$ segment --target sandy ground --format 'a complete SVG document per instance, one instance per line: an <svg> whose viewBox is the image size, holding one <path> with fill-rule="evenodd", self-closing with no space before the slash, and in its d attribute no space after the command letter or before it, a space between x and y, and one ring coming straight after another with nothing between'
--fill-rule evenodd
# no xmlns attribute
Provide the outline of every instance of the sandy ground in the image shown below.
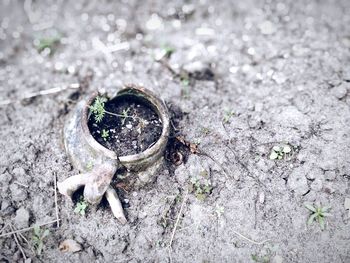
<svg viewBox="0 0 350 263"><path fill-rule="evenodd" d="M141 84L157 93L168 103L181 108L185 115L178 126L186 139L199 145L199 149L208 156L192 154L187 161L173 170L164 166L154 182L139 190L132 190L122 195L129 224L122 226L114 219L108 206L89 207L84 217L74 212L74 203L58 194L60 225L54 224L43 226L51 232L43 241L44 248L40 256L31 251L33 230L22 232L29 245L21 236L17 237L25 255L34 262L338 262L350 262L350 227L349 212L343 204L350 196L350 52L350 1L192 1L56 1L0 1L0 100L17 100L34 92L80 83L79 91L69 89L62 92L0 106L0 235L10 231L9 223L16 230L55 220L54 174L59 181L77 173L68 161L62 142L63 122L78 100L96 90L114 92L127 83ZM13 235L0 237L0 262L23 262L23 257ZM304 207L305 203L332 207L323 232L317 222L305 224L311 212ZM195 180L208 180L212 188L203 201L191 192L186 195L188 187ZM60 242L70 237L82 245L82 250L76 253L62 253L58 248ZM277 145L290 145L292 152L280 160L270 160L271 148ZM169 49L174 52L166 62L176 72L190 72L190 77L177 77L156 59ZM56 44L42 51L38 51L44 40L57 39ZM182 204L183 204L171 249L167 248Z"/></svg>

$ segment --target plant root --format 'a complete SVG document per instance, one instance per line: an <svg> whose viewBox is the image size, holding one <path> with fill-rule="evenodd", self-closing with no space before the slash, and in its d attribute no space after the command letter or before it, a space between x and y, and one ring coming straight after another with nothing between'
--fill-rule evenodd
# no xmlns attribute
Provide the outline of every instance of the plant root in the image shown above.
<svg viewBox="0 0 350 263"><path fill-rule="evenodd" d="M122 206L122 205L114 189L110 186L109 186L105 194L106 198L109 203L113 214L122 225L123 223L123 225L127 223Z"/></svg>
<svg viewBox="0 0 350 263"><path fill-rule="evenodd" d="M84 199L92 204L96 204L100 202L111 181L112 178L116 170L115 166L108 164L104 164L96 167L91 172L75 175L70 177L66 179L62 182L58 182L57 185L60 193L70 198L72 197L73 193L81 187L85 186L84 191Z"/></svg>

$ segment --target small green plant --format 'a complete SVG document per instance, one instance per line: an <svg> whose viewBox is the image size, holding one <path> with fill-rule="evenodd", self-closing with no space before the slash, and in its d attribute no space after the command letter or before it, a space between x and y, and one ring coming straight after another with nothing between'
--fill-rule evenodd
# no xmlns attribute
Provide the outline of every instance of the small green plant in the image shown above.
<svg viewBox="0 0 350 263"><path fill-rule="evenodd" d="M231 110L227 110L227 112L226 110L223 118L223 123L225 124L229 122L231 118L232 117L233 117L235 113L233 113L235 112Z"/></svg>
<svg viewBox="0 0 350 263"><path fill-rule="evenodd" d="M42 38L38 40L37 41L36 48L38 51L40 53L46 49L49 49L49 54L52 55L55 51L55 50L60 42L60 37L58 36L54 37Z"/></svg>
<svg viewBox="0 0 350 263"><path fill-rule="evenodd" d="M323 231L325 228L325 217L328 217L332 215L327 211L331 208L330 206L326 206L322 207L322 206L317 207L310 204L305 204L305 207L312 212L312 213L308 219L307 222L308 225L310 225L315 221L317 221Z"/></svg>
<svg viewBox="0 0 350 263"><path fill-rule="evenodd" d="M181 96L185 99L191 98L190 97L190 79L188 75L186 74L180 76L180 80L182 88L181 89Z"/></svg>
<svg viewBox="0 0 350 263"><path fill-rule="evenodd" d="M164 57L169 58L170 58L172 54L176 51L176 49L170 46L164 45L162 48L164 53Z"/></svg>
<svg viewBox="0 0 350 263"><path fill-rule="evenodd" d="M96 96L94 103L89 107L90 109L90 113L94 115L95 121L98 123L102 121L103 117L104 117L106 112L105 107L105 103L107 100L106 98L98 96L97 98Z"/></svg>
<svg viewBox="0 0 350 263"><path fill-rule="evenodd" d="M105 142L106 140L107 142L107 140L109 137L109 131L104 129L103 128L101 136Z"/></svg>
<svg viewBox="0 0 350 263"><path fill-rule="evenodd" d="M275 146L273 147L269 157L271 161L272 160L276 160L276 159L280 160L287 156L287 154L291 153L292 150L290 146L288 145L284 145L282 146Z"/></svg>
<svg viewBox="0 0 350 263"><path fill-rule="evenodd" d="M207 179L201 180L197 178L191 178L190 183L189 190L194 193L197 199L201 201L205 200L206 197L210 194L212 190L212 186L210 181Z"/></svg>
<svg viewBox="0 0 350 263"><path fill-rule="evenodd" d="M269 263L270 261L270 257L266 255L264 256L259 256L256 254L252 254L251 257L253 261L261 263Z"/></svg>
<svg viewBox="0 0 350 263"><path fill-rule="evenodd" d="M92 170L94 165L92 160L91 160L87 163L86 168L89 172L90 171Z"/></svg>
<svg viewBox="0 0 350 263"><path fill-rule="evenodd" d="M83 216L86 214L86 210L88 206L88 203L84 200L81 199L79 202L78 201L74 210L75 213L78 213Z"/></svg>
<svg viewBox="0 0 350 263"><path fill-rule="evenodd" d="M35 226L33 230L34 230L34 233L32 237L32 241L34 246L35 251L37 255L41 255L42 251L44 247L44 239L50 234L49 230L45 229L47 230L42 229L38 226Z"/></svg>
<svg viewBox="0 0 350 263"><path fill-rule="evenodd" d="M128 114L130 110L130 108L126 108L128 109L124 109L122 112L121 117L122 125L124 125L126 120L126 119L130 117Z"/></svg>

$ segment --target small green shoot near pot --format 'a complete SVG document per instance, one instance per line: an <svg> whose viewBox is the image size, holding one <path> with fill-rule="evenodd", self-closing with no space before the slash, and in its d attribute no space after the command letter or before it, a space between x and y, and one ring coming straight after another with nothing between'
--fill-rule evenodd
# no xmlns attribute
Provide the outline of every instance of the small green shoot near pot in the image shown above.
<svg viewBox="0 0 350 263"><path fill-rule="evenodd" d="M322 206L317 207L310 204L305 204L305 207L312 212L312 213L308 219L307 224L310 225L315 221L317 221L319 224L321 228L321 230L324 230L325 228L325 217L328 217L332 215L327 211L331 208L330 206L326 206L322 207Z"/></svg>
<svg viewBox="0 0 350 263"><path fill-rule="evenodd" d="M34 246L35 251L37 255L41 255L42 251L44 247L44 239L50 234L49 230L40 229L40 227L39 226L35 226L33 230L34 230L34 233L32 237L32 241Z"/></svg>
<svg viewBox="0 0 350 263"><path fill-rule="evenodd" d="M78 213L83 216L86 214L86 210L88 206L88 204L85 200L81 200L76 204L76 208L74 210L75 213Z"/></svg>
<svg viewBox="0 0 350 263"><path fill-rule="evenodd" d="M230 110L226 110L223 118L223 123L225 124L229 123L229 122L232 116L233 118L234 114L234 111Z"/></svg>
<svg viewBox="0 0 350 263"><path fill-rule="evenodd" d="M292 149L289 145L285 145L281 146L275 146L273 147L269 157L271 161L272 160L280 160L284 158L287 154L291 153Z"/></svg>
<svg viewBox="0 0 350 263"><path fill-rule="evenodd" d="M97 98L96 96L94 103L89 107L90 109L90 113L93 114L96 122L97 123L101 122L106 112L105 107L105 103L107 100L106 98L98 96Z"/></svg>
<svg viewBox="0 0 350 263"><path fill-rule="evenodd" d="M109 137L109 131L104 129L103 128L101 136L105 142L106 140L107 142L107 140Z"/></svg>
<svg viewBox="0 0 350 263"><path fill-rule="evenodd" d="M89 172L90 171L93 169L94 165L93 161L91 160L87 163L86 168Z"/></svg>
<svg viewBox="0 0 350 263"><path fill-rule="evenodd" d="M210 182L208 179L204 179L202 183L198 178L191 178L190 183L191 181L190 187L189 185L189 190L194 193L197 199L201 201L204 201L207 196L211 193L212 189L212 187Z"/></svg>

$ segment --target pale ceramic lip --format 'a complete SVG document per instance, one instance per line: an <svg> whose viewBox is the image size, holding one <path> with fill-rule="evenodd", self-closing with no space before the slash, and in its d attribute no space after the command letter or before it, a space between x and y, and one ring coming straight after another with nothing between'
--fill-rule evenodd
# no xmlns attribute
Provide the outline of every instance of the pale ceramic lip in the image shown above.
<svg viewBox="0 0 350 263"><path fill-rule="evenodd" d="M162 132L157 142L149 148L142 152L137 154L122 156L118 157L116 153L108 149L96 141L91 134L87 125L88 121L88 107L84 107L82 114L83 114L81 123L83 132L89 145L96 150L101 153L110 158L115 160L119 159L120 163L136 163L144 160L149 157L156 155L164 150L166 146L168 139L170 131L170 119L168 110L165 104L152 92L142 87L137 86L132 84L128 84L124 88L117 92L116 96L120 96L125 94L129 94L143 97L154 109L157 113L162 122ZM94 100L99 93L95 92L88 98L86 105L91 105Z"/></svg>

